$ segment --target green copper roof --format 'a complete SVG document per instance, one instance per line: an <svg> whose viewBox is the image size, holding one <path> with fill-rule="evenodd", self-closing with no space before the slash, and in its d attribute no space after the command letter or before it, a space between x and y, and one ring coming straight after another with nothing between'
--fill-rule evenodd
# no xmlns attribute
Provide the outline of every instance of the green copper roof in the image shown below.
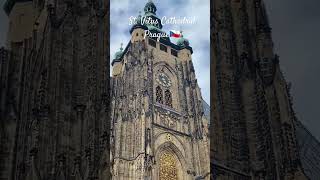
<svg viewBox="0 0 320 180"><path fill-rule="evenodd" d="M157 9L155 5L152 1L153 0L149 0L146 4L144 8L144 13L145 11L144 17L149 18L151 18L154 22L156 21L159 23L157 24L145 24L149 26L150 25L154 26L160 29L162 29L162 26L160 18L157 17L156 14Z"/></svg>
<svg viewBox="0 0 320 180"><path fill-rule="evenodd" d="M157 9L155 5L152 1L153 0L151 0L147 3L146 4L144 8L144 10L145 14L149 13L154 14L156 14Z"/></svg>
<svg viewBox="0 0 320 180"><path fill-rule="evenodd" d="M120 58L122 55L122 51L119 51L115 53L114 59L120 59Z"/></svg>
<svg viewBox="0 0 320 180"><path fill-rule="evenodd" d="M152 24L152 21L151 24L146 24L147 26L151 26L149 25L156 27L160 29L162 29L163 26L161 22L161 19L159 18L154 14L147 13L146 15L145 13L145 17L147 18L151 18L154 22L159 22L156 24Z"/></svg>
<svg viewBox="0 0 320 180"><path fill-rule="evenodd" d="M122 44L121 47L119 51L115 53L114 59L118 59L117 60L121 58L123 51Z"/></svg>
<svg viewBox="0 0 320 180"><path fill-rule="evenodd" d="M7 15L9 15L15 4L15 3L20 2L24 2L33 1L31 0L7 0L4 5L3 8Z"/></svg>
<svg viewBox="0 0 320 180"><path fill-rule="evenodd" d="M167 33L161 29L158 28L158 27L151 25L146 25L150 31L154 30L160 33Z"/></svg>
<svg viewBox="0 0 320 180"><path fill-rule="evenodd" d="M115 62L120 62L123 54L124 53L122 45L123 45L121 42L121 45L120 50L115 53L114 58L112 62L112 66Z"/></svg>
<svg viewBox="0 0 320 180"><path fill-rule="evenodd" d="M177 45L182 48L187 47L190 45L188 40L182 36L182 37L179 38L177 42Z"/></svg>

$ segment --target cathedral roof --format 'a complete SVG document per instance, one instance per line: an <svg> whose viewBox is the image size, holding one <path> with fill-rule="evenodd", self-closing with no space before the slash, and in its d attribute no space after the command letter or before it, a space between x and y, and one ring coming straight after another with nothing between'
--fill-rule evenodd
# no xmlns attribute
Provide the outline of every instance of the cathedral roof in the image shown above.
<svg viewBox="0 0 320 180"><path fill-rule="evenodd" d="M121 58L122 54L122 48L121 50L115 53L115 58L113 59L117 59Z"/></svg>
<svg viewBox="0 0 320 180"><path fill-rule="evenodd" d="M112 64L112 65L116 62L120 62L124 53L122 46L122 43L121 46L119 50L119 51L116 52L113 59Z"/></svg>
<svg viewBox="0 0 320 180"><path fill-rule="evenodd" d="M131 27L130 32L131 33L137 28L142 28L140 29L148 30L153 33L163 33L167 34L162 28L161 20L157 17L156 13L157 9L155 5L152 1L153 0L149 0L146 4L144 8L144 10L145 14L142 16L139 11L139 16L138 16L135 24ZM182 35L182 37L178 39L177 44L175 44L171 42L169 37L161 37L159 41L163 44L171 47L176 50L179 50L186 49L190 50L191 54L193 53L193 49L190 46L189 40L185 38ZM126 53L131 43L129 42L127 46L124 50L122 49L119 51L115 53L114 58L112 62L112 66L115 62L121 62L123 57ZM158 20L159 24L143 24L141 20L143 18L149 18L149 17L153 19L154 20Z"/></svg>
<svg viewBox="0 0 320 180"><path fill-rule="evenodd" d="M137 18L136 24L134 24L130 30L130 33L132 33L134 29L139 28L141 28L147 30L154 30L161 33L164 32L160 29L162 29L162 26L161 21L159 17L157 17L156 13L157 9L155 5L152 1L153 0L149 0L146 4L144 8L144 12L145 12L143 16L142 17L139 11L139 15ZM143 21L143 19L144 17L145 21ZM148 20L151 19L152 21ZM157 22L159 23L154 23ZM142 24L142 20L143 22Z"/></svg>
<svg viewBox="0 0 320 180"><path fill-rule="evenodd" d="M114 63L119 62L121 62L123 58L123 57L126 53L127 52L130 45L131 45L131 41L130 40L125 49L121 48L123 47L121 46L119 51L115 53L113 60L111 64L113 67Z"/></svg>
<svg viewBox="0 0 320 180"><path fill-rule="evenodd" d="M156 6L155 5L152 0L149 0L146 4L144 8L144 11L146 15L150 15L151 14L155 15L157 10Z"/></svg>
<svg viewBox="0 0 320 180"><path fill-rule="evenodd" d="M178 46L182 48L188 47L190 45L188 40L182 36L178 39L177 44Z"/></svg>
<svg viewBox="0 0 320 180"><path fill-rule="evenodd" d="M193 51L192 47L188 46L190 45L186 46L184 46L177 44L179 43L175 44L172 42L171 43L169 39L169 41L165 39L161 38L160 41L160 42L173 48L174 49L179 50L186 49L190 50L190 51L192 55Z"/></svg>

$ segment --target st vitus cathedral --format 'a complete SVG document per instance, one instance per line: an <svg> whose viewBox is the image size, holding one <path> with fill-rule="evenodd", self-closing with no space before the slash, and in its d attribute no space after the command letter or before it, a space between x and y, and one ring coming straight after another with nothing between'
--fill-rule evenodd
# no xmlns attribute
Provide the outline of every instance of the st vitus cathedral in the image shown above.
<svg viewBox="0 0 320 180"><path fill-rule="evenodd" d="M112 81L111 85L112 93L112 99L111 118L112 122L111 145L112 175L113 179L139 180L137 179L167 180L210 179L209 143L208 134L208 120L204 117L203 102L196 78L192 60L193 51L187 39L180 37L175 45L168 37L161 37L159 41L155 38L145 36L146 29L153 33L164 34L160 20L156 14L157 9L154 3L150 1L144 7L144 17L139 14L137 22L130 30L131 38L125 49L116 53L112 65ZM143 24L141 18L150 18L154 19L149 22L160 22L155 24Z"/></svg>
<svg viewBox="0 0 320 180"><path fill-rule="evenodd" d="M68 180L149 179L172 180L205 179L230 180L306 180L300 161L294 123L296 119L292 106L289 88L279 68L279 57L274 54L270 27L262 0L215 0L211 2L211 53L211 120L205 118L202 99L191 58L193 51L187 39L181 37L175 45L169 38L144 38L145 29L155 33L164 33L161 24L144 24L138 23L131 27L131 39L125 48L116 53L112 62L112 76L109 84L109 45L108 38L109 31L108 0L7 0L4 8L10 20L7 47L0 49L0 72L1 76L0 103L0 180ZM144 9L144 16L157 20L156 8L153 2L148 2Z"/></svg>
<svg viewBox="0 0 320 180"><path fill-rule="evenodd" d="M296 118L292 106L290 92L290 87L285 80L279 66L279 57L274 54L270 28L263 0L214 0L212 4L211 21L213 32L211 36L212 49L211 84L212 110L211 149L211 171L215 179L222 180L306 180L301 164L295 129Z"/></svg>

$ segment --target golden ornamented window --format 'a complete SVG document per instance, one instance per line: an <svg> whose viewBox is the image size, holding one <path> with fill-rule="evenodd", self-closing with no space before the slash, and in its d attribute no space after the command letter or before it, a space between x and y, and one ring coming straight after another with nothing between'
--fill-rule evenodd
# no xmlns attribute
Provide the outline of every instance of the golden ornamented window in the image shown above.
<svg viewBox="0 0 320 180"><path fill-rule="evenodd" d="M168 107L172 107L172 96L170 91L168 90L166 90L165 93L165 105L170 106Z"/></svg>
<svg viewBox="0 0 320 180"><path fill-rule="evenodd" d="M176 160L173 154L166 152L162 154L160 158L160 166L159 179L162 180L178 180L177 170L176 161Z"/></svg>
<svg viewBox="0 0 320 180"><path fill-rule="evenodd" d="M160 86L157 86L156 89L156 102L163 104L163 97L162 90Z"/></svg>

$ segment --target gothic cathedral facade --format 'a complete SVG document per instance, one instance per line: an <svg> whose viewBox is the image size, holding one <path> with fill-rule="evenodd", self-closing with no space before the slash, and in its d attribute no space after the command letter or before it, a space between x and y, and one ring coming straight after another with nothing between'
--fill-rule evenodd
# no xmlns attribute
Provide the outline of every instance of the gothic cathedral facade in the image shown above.
<svg viewBox="0 0 320 180"><path fill-rule="evenodd" d="M290 86L286 81L280 69L278 56L274 53L271 32L265 6L263 0L213 0L212 5L211 20L212 30L211 39L212 47L211 85L212 111L214 115L212 119L211 140L211 164L214 179L221 180L258 180L265 179L272 180L276 179L283 180L306 180L300 160L295 129L295 121L297 121L292 105L292 100L290 94Z"/></svg>
<svg viewBox="0 0 320 180"><path fill-rule="evenodd" d="M162 24L141 24L139 15L137 23L130 29L131 39L125 48L116 53L112 63L112 80L111 84L112 94L111 118L112 122L111 145L111 155L112 177L116 180L120 179L133 180L143 179L162 180L186 180L198 178L209 179L210 169L208 127L208 121L204 116L201 93L195 75L192 59L193 51L187 39L181 37L176 44L172 43L168 37L163 37L159 40L149 37L145 37L145 29L155 33L162 33ZM157 19L155 3L149 1L144 8L145 16Z"/></svg>
<svg viewBox="0 0 320 180"><path fill-rule="evenodd" d="M0 49L0 60L1 86L0 93L1 97L0 146L0 180L74 180L89 179L93 180L99 178L105 180L110 179L109 162L109 114L109 68L108 51L109 43L107 39L109 19L108 14L109 6L108 1L102 0L97 1L31 0L7 0L4 7L10 21L7 39L7 49Z"/></svg>

